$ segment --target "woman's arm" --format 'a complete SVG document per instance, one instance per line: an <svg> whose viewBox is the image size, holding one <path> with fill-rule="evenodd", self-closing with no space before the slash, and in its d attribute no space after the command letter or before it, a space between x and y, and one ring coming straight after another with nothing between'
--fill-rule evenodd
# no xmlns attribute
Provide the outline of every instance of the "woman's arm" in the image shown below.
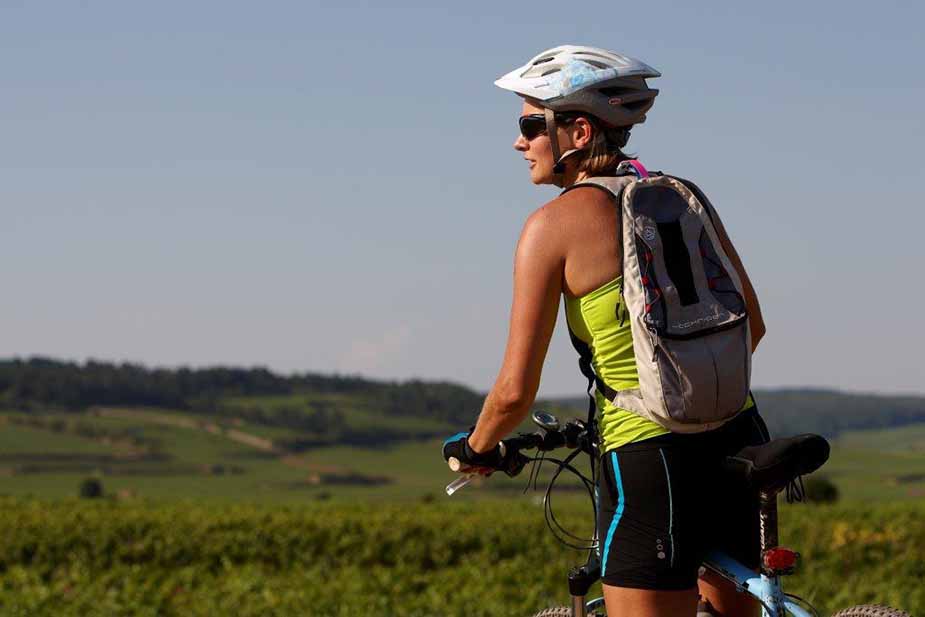
<svg viewBox="0 0 925 617"><path fill-rule="evenodd" d="M557 317L562 286L564 258L555 230L556 225L549 207L542 207L529 217L520 236L516 251L514 269L514 291L508 339L502 367L493 387L485 400L476 428L469 438L470 447L477 452L485 452L491 449L523 420L534 401L539 384L543 365Z"/></svg>

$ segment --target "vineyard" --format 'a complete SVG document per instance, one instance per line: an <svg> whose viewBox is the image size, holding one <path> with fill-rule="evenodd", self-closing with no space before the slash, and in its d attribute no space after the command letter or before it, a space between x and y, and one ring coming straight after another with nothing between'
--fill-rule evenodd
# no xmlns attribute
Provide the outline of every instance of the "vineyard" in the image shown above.
<svg viewBox="0 0 925 617"><path fill-rule="evenodd" d="M543 526L541 509L529 498L454 503L441 498L398 505L327 503L294 507L242 505L61 500L47 501L3 498L0 507L0 614L27 616L309 615L460 616L529 615L546 605L566 603L565 571L583 555L558 546ZM850 604L878 601L900 606L916 615L925 612L925 506L914 504L854 506L793 506L782 510L782 541L803 553L803 567L787 581L789 590L808 598L825 614ZM579 502L565 502L560 518L577 531L588 532L588 515Z"/></svg>
<svg viewBox="0 0 925 617"><path fill-rule="evenodd" d="M567 603L566 571L585 557L557 544L545 527L536 496L520 496L527 479L494 478L449 500L440 491L453 477L439 457L441 438L468 424L481 396L453 384L390 383L313 375L279 377L258 369L159 370L91 363L84 366L35 360L0 362L0 617L207 616L529 616L544 607ZM840 505L784 508L782 539L804 555L803 566L786 587L813 602L825 614L856 603L884 602L925 614L925 504L925 425L921 399L860 397L821 392L779 392L759 396L784 434L819 425L832 434L833 456L822 472ZM560 518L569 529L590 535L590 514L575 492L562 485ZM583 412L583 400L573 409L566 403L549 407L564 419Z"/></svg>

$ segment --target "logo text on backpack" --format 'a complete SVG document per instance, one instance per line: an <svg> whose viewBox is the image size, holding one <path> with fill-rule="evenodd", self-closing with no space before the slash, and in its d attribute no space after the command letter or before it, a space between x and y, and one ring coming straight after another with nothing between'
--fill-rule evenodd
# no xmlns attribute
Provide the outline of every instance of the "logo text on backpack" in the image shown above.
<svg viewBox="0 0 925 617"><path fill-rule="evenodd" d="M646 227L643 232L643 236L646 241L651 241L655 240L656 236L656 232L655 228L651 227Z"/></svg>
<svg viewBox="0 0 925 617"><path fill-rule="evenodd" d="M721 315L717 314L717 315L708 316L685 322L678 322L673 325L678 329L688 329L695 326L700 325L704 323L717 320L721 318Z"/></svg>

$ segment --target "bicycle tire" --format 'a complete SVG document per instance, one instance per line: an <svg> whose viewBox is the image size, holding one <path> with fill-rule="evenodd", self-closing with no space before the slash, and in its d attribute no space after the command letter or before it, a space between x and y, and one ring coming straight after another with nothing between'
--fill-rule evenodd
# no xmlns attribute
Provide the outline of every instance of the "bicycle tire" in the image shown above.
<svg viewBox="0 0 925 617"><path fill-rule="evenodd" d="M532 617L572 617L571 608L563 606L551 607L534 614ZM588 613L588 617L607 617L602 613L594 612Z"/></svg>
<svg viewBox="0 0 925 617"><path fill-rule="evenodd" d="M841 610L831 616L833 617L913 617L907 612L882 605L869 605L860 605Z"/></svg>
<svg viewBox="0 0 925 617"><path fill-rule="evenodd" d="M533 617L571 617L571 609L568 607L561 606L559 607L551 607L534 614Z"/></svg>

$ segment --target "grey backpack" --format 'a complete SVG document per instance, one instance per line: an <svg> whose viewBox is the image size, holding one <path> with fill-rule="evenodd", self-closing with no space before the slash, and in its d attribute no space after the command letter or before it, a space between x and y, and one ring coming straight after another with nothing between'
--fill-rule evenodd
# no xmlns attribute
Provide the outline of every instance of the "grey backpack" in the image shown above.
<svg viewBox="0 0 925 617"><path fill-rule="evenodd" d="M621 176L591 178L573 186L596 185L612 193L622 211L623 281L623 304L630 320L639 379L639 389L615 391L598 381L598 387L617 406L654 421L673 432L690 433L714 429L735 415L743 407L749 392L751 361L751 339L742 284L736 271L722 247L705 197L694 184L662 174L650 174L637 161L626 161L619 169Z"/></svg>

